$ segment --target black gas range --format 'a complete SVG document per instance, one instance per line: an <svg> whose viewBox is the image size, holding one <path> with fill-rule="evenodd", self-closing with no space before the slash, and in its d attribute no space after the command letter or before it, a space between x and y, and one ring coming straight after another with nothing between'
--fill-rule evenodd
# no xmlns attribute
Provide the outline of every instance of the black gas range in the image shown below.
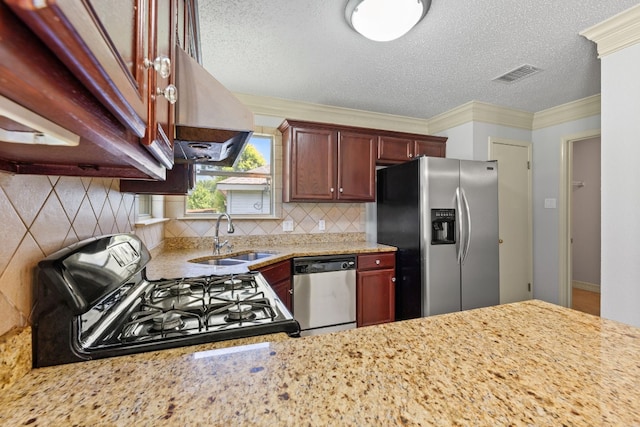
<svg viewBox="0 0 640 427"><path fill-rule="evenodd" d="M40 367L122 355L273 333L284 332L292 336L299 336L300 327L259 272L152 280L147 279L145 267L151 258L148 250L136 235L118 234L85 240L55 253L40 262L34 298L33 327L33 366Z"/></svg>

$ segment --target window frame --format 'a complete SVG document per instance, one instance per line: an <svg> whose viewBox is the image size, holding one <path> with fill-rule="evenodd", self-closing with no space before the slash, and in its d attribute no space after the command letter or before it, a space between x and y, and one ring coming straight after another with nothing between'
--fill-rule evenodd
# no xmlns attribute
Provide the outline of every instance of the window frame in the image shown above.
<svg viewBox="0 0 640 427"><path fill-rule="evenodd" d="M277 174L276 165L277 161L276 154L276 144L278 139L275 132L255 131L252 136L262 137L270 139L270 174L259 174L240 171L221 171L211 175L215 176L236 177L266 177L269 182L270 194L269 206L270 213L264 214L249 213L249 214L230 213L234 219L279 219L277 205L278 199L276 193L276 187L275 182ZM189 195L184 196L183 219L216 219L221 213L192 213L188 212L188 203ZM197 182L197 171L196 173L195 182ZM250 143L251 139L248 140L246 144Z"/></svg>

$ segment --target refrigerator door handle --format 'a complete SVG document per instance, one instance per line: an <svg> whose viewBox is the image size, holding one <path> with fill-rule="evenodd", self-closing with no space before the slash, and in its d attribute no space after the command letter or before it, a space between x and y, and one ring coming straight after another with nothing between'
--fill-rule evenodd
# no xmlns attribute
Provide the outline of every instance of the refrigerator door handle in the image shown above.
<svg viewBox="0 0 640 427"><path fill-rule="evenodd" d="M462 256L463 244L462 246L463 238L462 215L462 200L460 192L460 187L457 187L455 192L456 204L456 221L458 225L458 237L456 240L456 246L457 263L462 265Z"/></svg>
<svg viewBox="0 0 640 427"><path fill-rule="evenodd" d="M469 205L468 200L464 191L464 189L461 189L462 200L465 207L465 211L467 219L467 229L465 234L465 238L464 251L462 251L461 262L463 264L467 256L470 244L472 233L472 227L470 209Z"/></svg>

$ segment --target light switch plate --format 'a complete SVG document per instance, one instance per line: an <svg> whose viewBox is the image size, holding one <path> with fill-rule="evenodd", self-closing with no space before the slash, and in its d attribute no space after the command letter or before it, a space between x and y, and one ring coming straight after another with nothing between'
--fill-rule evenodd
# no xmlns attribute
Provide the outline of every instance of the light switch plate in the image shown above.
<svg viewBox="0 0 640 427"><path fill-rule="evenodd" d="M319 220L318 227L319 231L324 231L325 229L325 220Z"/></svg>
<svg viewBox="0 0 640 427"><path fill-rule="evenodd" d="M544 200L544 208L549 209L556 209L557 204L556 203L557 200L554 198L547 198L545 199Z"/></svg>
<svg viewBox="0 0 640 427"><path fill-rule="evenodd" d="M282 230L285 231L293 231L293 221L291 220L286 220L282 222Z"/></svg>

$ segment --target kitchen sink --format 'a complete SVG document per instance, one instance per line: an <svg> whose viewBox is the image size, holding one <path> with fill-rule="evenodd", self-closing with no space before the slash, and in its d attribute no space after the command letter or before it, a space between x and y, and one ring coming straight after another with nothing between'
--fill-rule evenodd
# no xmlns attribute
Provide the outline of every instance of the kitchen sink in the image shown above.
<svg viewBox="0 0 640 427"><path fill-rule="evenodd" d="M216 266L234 266L272 256L278 253L274 252L248 252L235 255L230 255L226 257L222 258L219 256L215 256L207 258L202 258L191 260L188 262Z"/></svg>
<svg viewBox="0 0 640 427"><path fill-rule="evenodd" d="M272 256L277 253L271 252L251 252L247 253L231 256L225 259L233 260L252 261L253 261Z"/></svg>
<svg viewBox="0 0 640 427"><path fill-rule="evenodd" d="M214 259L194 260L189 262L194 262L200 264L212 265L219 266L232 266L242 264L247 261L235 259L224 258L222 259Z"/></svg>

